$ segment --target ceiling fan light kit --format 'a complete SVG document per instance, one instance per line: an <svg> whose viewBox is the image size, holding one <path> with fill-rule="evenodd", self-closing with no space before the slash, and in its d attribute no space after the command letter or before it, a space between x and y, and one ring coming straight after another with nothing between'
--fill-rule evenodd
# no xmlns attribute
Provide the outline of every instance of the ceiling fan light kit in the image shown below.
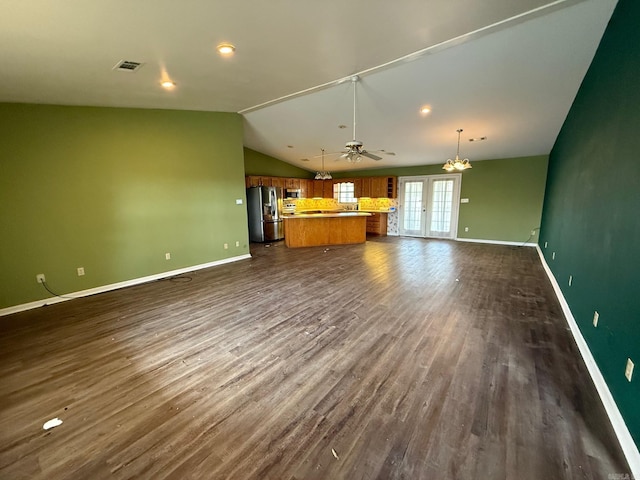
<svg viewBox="0 0 640 480"><path fill-rule="evenodd" d="M442 168L448 172L455 171L461 171L472 168L472 166L468 158L461 160L459 157L460 135L463 129L457 129L458 135L457 151L456 155L455 160L449 159L445 162Z"/></svg>

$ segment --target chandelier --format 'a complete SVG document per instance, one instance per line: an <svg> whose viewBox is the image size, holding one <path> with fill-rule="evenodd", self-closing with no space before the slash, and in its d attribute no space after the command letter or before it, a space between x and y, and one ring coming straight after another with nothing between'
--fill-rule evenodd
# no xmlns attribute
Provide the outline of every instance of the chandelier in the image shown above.
<svg viewBox="0 0 640 480"><path fill-rule="evenodd" d="M332 178L331 174L327 171L325 170L324 163L324 154L325 150L321 148L322 156L322 170L317 172L314 178L317 180L331 180Z"/></svg>
<svg viewBox="0 0 640 480"><path fill-rule="evenodd" d="M466 158L462 160L459 157L460 135L463 129L458 129L458 138L457 151L456 155L455 160L449 159L446 161L442 168L447 171L461 171L467 169L472 168L469 159Z"/></svg>

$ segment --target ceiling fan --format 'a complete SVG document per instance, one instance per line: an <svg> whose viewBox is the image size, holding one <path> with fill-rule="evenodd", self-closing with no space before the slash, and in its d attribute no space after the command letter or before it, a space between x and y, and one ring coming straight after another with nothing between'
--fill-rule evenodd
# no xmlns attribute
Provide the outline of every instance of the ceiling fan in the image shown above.
<svg viewBox="0 0 640 480"><path fill-rule="evenodd" d="M383 158L363 148L363 143L357 140L356 133L356 93L357 83L359 80L359 76L355 75L350 78L353 84L353 140L346 143L345 148L346 150L339 156L337 160L344 158L353 163L361 162L363 156L376 161L382 160ZM386 152L382 149L377 152L383 152L389 155L395 155L393 152Z"/></svg>

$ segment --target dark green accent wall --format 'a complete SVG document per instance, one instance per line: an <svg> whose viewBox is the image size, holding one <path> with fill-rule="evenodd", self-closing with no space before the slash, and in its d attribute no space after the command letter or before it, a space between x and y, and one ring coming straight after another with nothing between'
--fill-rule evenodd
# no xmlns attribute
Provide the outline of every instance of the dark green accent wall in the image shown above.
<svg viewBox="0 0 640 480"><path fill-rule="evenodd" d="M35 280L36 273L44 273L50 288L59 293L74 292L249 253L245 198L241 116L231 113L224 113L14 104L0 104L0 308L23 304L51 296ZM76 267L84 267L86 276L78 277ZM235 199L243 199L243 204L236 206ZM165 260L165 252L171 253L171 260Z"/></svg>
<svg viewBox="0 0 640 480"><path fill-rule="evenodd" d="M461 198L469 198L469 203L460 204L458 228L458 238L465 238L486 240L536 243L538 237L547 170L548 156L540 156L478 161L472 161L473 168L462 173ZM427 165L422 166L342 172L335 173L333 178L342 178L356 176L380 176L384 175L411 176L446 174L442 169L442 165ZM469 229L466 233L465 226ZM532 236L531 231L536 231Z"/></svg>
<svg viewBox="0 0 640 480"><path fill-rule="evenodd" d="M640 30L637 23L640 18L640 2L636 0L620 0L589 69L551 152L540 242L546 259L564 294L573 314L636 443L640 445L640 292L638 277L640 266L640 224L638 213L640 205ZM627 357L636 363L635 377L631 383L624 376ZM594 311L598 311L600 316L598 328L592 326ZM573 278L572 287L567 286L570 274Z"/></svg>
<svg viewBox="0 0 640 480"><path fill-rule="evenodd" d="M244 150L244 166L246 175L259 175L294 178L313 178L315 173L297 167L270 156L245 147Z"/></svg>

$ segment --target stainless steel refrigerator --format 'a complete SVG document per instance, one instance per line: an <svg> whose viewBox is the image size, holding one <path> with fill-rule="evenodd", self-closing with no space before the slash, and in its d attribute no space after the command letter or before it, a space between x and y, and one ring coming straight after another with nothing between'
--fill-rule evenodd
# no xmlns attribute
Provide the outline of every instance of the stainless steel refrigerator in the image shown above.
<svg viewBox="0 0 640 480"><path fill-rule="evenodd" d="M283 223L281 215L282 194L283 196L282 188L278 187L263 187L253 187L247 188L247 203L249 227L249 237L251 242L268 242L283 239L284 235Z"/></svg>

